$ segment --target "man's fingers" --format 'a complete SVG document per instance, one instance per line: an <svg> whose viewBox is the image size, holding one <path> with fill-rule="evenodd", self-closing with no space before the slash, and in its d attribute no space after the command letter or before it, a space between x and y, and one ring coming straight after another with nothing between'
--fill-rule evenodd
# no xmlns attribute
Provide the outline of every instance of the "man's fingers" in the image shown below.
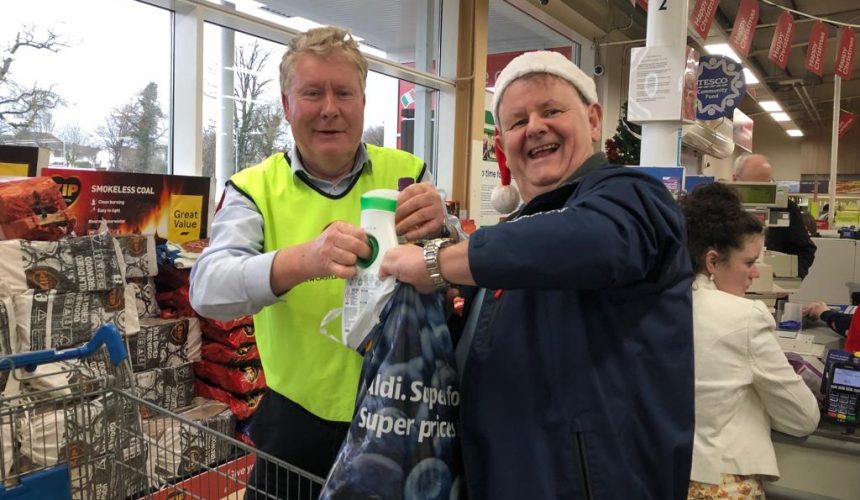
<svg viewBox="0 0 860 500"><path fill-rule="evenodd" d="M432 234L438 233L445 221L443 216L437 207L426 207L420 211L412 214L396 225L396 233L406 235L408 239L417 239Z"/></svg>
<svg viewBox="0 0 860 500"><path fill-rule="evenodd" d="M331 242L332 248L350 254L352 259L342 257L337 261L343 264L351 265L355 263L355 256L366 259L370 257L372 252L370 246L367 241L367 237L364 231L350 226L349 230L336 232L332 235ZM338 252L334 252L333 255L343 255Z"/></svg>
<svg viewBox="0 0 860 500"><path fill-rule="evenodd" d="M329 269L331 274L343 279L348 279L353 278L357 274L357 270L355 266L345 266L334 262L330 262Z"/></svg>
<svg viewBox="0 0 860 500"><path fill-rule="evenodd" d="M420 239L430 234L434 234L438 232L438 226L434 229L432 221L426 221L425 223L414 227L410 230L407 231L404 235L406 239L411 241Z"/></svg>

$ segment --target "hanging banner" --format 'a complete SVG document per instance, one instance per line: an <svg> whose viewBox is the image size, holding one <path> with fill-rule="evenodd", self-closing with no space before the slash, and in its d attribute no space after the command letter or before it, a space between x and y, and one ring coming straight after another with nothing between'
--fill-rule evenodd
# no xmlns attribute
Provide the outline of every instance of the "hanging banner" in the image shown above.
<svg viewBox="0 0 860 500"><path fill-rule="evenodd" d="M813 26L810 32L807 49L805 63L806 68L819 76L823 75L823 57L826 49L827 35L827 29L823 22L819 20Z"/></svg>
<svg viewBox="0 0 860 500"><path fill-rule="evenodd" d="M841 111L839 119L838 128L838 137L842 138L853 125L857 119L857 115L856 114L844 111Z"/></svg>
<svg viewBox="0 0 860 500"><path fill-rule="evenodd" d="M697 0L691 12L689 20L698 34L705 40L708 36L709 31L713 21L719 4L719 0Z"/></svg>
<svg viewBox="0 0 860 500"><path fill-rule="evenodd" d="M790 12L785 11L779 16L768 54L769 59L782 69L785 69L787 62L794 30L794 21Z"/></svg>
<svg viewBox="0 0 860 500"><path fill-rule="evenodd" d="M728 57L717 55L707 55L701 57L699 62L697 88L697 120L714 120L724 117L732 118L734 109L738 106L745 95L746 86L742 65Z"/></svg>
<svg viewBox="0 0 860 500"><path fill-rule="evenodd" d="M758 0L742 0L738 8L738 10L730 37L730 43L735 49L741 57L746 57L751 47L753 36L759 17L759 9Z"/></svg>
<svg viewBox="0 0 860 500"><path fill-rule="evenodd" d="M846 80L850 80L852 68L854 64L856 53L856 41L854 31L849 27L843 27L840 35L839 44L837 51L835 74Z"/></svg>

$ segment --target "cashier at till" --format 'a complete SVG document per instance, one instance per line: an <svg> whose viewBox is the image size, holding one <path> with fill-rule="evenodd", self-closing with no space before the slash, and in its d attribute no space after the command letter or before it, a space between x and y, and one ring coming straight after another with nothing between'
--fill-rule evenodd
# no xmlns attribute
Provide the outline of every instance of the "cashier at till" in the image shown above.
<svg viewBox="0 0 860 500"><path fill-rule="evenodd" d="M794 201L788 200L787 209L789 213L789 227L767 227L765 245L767 249L797 256L798 277L805 278L814 261L817 248L805 227L799 207ZM733 180L749 182L773 182L773 168L766 156L759 154L752 154L739 156L735 162Z"/></svg>

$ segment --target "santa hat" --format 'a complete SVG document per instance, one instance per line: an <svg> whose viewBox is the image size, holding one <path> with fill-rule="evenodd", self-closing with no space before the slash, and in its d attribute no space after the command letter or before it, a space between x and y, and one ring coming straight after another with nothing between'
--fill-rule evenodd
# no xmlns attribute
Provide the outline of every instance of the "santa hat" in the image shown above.
<svg viewBox="0 0 860 500"><path fill-rule="evenodd" d="M505 154L498 145L498 141L495 141L495 154L500 174L501 181L500 185L495 186L491 194L491 203L493 208L500 213L504 214L508 214L512 212L518 207L520 200L519 194L517 188L511 184L511 176L510 169L507 167ZM495 130L495 139L499 134L498 127Z"/></svg>
<svg viewBox="0 0 860 500"><path fill-rule="evenodd" d="M545 73L553 75L568 81L576 88L588 104L597 103L597 97L596 86L593 79L586 74L565 56L557 52L549 51L531 51L523 54L513 59L501 72L495 82L492 109L496 126L500 124L498 111L501 99L507 87L514 81L526 75L537 73Z"/></svg>

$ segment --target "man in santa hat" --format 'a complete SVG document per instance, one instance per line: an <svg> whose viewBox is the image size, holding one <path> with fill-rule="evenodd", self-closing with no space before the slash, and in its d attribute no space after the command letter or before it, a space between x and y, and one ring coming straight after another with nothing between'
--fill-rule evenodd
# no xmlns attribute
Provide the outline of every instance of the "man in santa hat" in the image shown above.
<svg viewBox="0 0 860 500"><path fill-rule="evenodd" d="M600 139L602 113L593 80L562 55L539 50L516 57L500 74L496 85L492 112L500 132L496 142L518 184L523 203L501 224L478 229L467 242L427 244L423 249L406 245L388 251L381 270L428 293L451 284L480 286L479 292L468 308L463 336L457 349L462 365L461 434L469 498L498 500L527 498L686 499L694 426L694 386L691 299L692 268L686 248L683 216L669 192L659 181L628 167L609 164L602 153L594 153L594 143Z"/></svg>

